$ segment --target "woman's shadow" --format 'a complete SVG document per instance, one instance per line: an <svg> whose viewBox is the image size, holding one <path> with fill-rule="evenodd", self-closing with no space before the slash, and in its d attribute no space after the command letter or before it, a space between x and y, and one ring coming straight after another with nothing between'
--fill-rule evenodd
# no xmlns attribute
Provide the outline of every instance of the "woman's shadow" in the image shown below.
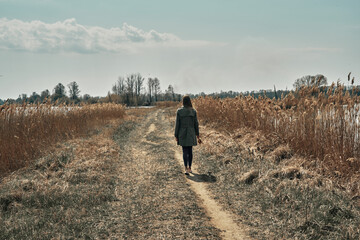
<svg viewBox="0 0 360 240"><path fill-rule="evenodd" d="M199 174L192 172L194 173L190 173L190 175L186 175L187 179L191 180L195 182L205 182L212 183L216 182L216 177L212 175L211 175L210 171L208 174Z"/></svg>

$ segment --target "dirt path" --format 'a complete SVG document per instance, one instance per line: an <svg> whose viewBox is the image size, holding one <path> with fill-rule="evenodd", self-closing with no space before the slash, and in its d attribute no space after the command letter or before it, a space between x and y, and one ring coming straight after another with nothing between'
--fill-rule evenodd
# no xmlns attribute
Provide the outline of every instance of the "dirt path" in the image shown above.
<svg viewBox="0 0 360 240"><path fill-rule="evenodd" d="M174 156L173 143L170 142L168 132L171 126L165 119L162 110L157 110L148 113L141 122L134 125L132 130L121 130L115 134L115 138L119 137L117 141L120 147L120 156L118 168L119 176L119 185L117 189L117 197L123 201L114 202L112 212L116 213L112 218L122 218L121 226L117 225L110 237L125 239L221 239L219 230L211 224L210 219L189 187L189 183L184 179L181 168ZM123 134L128 131L128 136Z"/></svg>
<svg viewBox="0 0 360 240"><path fill-rule="evenodd" d="M207 189L213 181L212 177L205 174L195 173L188 177L184 176L180 148L174 144L173 129L173 121L168 121L167 112L160 109L154 109L143 114L130 116L121 124L110 125L85 138L75 139L58 146L53 153L35 162L33 166L14 173L0 184L0 239L162 239L247 239L239 226L235 224L231 214L226 212L214 199Z"/></svg>
<svg viewBox="0 0 360 240"><path fill-rule="evenodd" d="M221 205L215 201L207 189L207 184L212 181L211 176L210 176L196 172L196 164L194 164L193 169L193 173L189 177L185 177L187 182L190 186L191 190L195 193L200 203L201 207L203 207L207 215L210 217L212 225L221 231L221 235L222 239L249 239L242 228L235 223L234 218L232 214L222 209ZM165 130L167 139L171 142L173 139L173 132L171 128L171 123L165 120L164 114L165 115L164 111L159 110L154 120L157 122L160 128ZM172 147L174 150L174 156L181 168L183 168L183 163L181 149L180 147ZM149 127L147 134L149 135L156 130L156 125L152 123Z"/></svg>
<svg viewBox="0 0 360 240"><path fill-rule="evenodd" d="M190 174L190 177L187 178L188 183L190 183L191 188L197 195L202 201L202 205L207 213L211 218L211 222L214 226L222 231L221 236L225 239L249 239L241 228L235 223L234 218L232 214L222 209L221 205L215 201L206 188L206 184L202 179L202 175L193 170L193 174ZM180 151L176 151L175 156L181 166L183 165L182 155ZM196 169L196 164L194 164L192 169Z"/></svg>

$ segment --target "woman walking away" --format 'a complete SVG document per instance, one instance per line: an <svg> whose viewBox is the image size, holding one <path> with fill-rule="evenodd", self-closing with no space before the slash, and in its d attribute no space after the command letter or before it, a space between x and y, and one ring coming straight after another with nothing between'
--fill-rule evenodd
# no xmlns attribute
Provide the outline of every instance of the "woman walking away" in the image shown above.
<svg viewBox="0 0 360 240"><path fill-rule="evenodd" d="M199 135L199 127L196 110L192 106L192 104L189 96L183 96L183 107L179 108L176 115L175 133L175 137L178 145L181 145L183 150L183 157L185 169L185 174L188 175L192 172L191 167L193 157L192 148L193 146L197 145L197 141L201 143Z"/></svg>

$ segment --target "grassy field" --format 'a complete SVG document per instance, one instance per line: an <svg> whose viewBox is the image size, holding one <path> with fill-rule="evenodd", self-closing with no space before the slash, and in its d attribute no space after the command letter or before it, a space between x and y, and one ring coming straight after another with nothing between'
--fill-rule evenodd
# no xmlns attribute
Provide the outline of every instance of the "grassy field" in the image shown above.
<svg viewBox="0 0 360 240"><path fill-rule="evenodd" d="M360 193L360 172L360 138L359 105L360 99L355 88L351 91L344 91L344 87L340 85L336 86L333 84L327 91L314 87L303 88L290 94L285 97L277 99L262 98L256 99L250 96L244 97L240 96L234 99L226 99L222 100L210 98L200 98L195 100L195 105L202 123L233 135L237 130L246 128L250 130L259 131L272 141L287 145L290 150L289 154L296 154L302 156L308 161L306 164L328 176L340 180L347 186L354 196ZM274 150L266 147L257 151L264 153Z"/></svg>
<svg viewBox="0 0 360 240"><path fill-rule="evenodd" d="M28 167L19 170L4 178L1 183L0 192L0 206L1 210L0 221L0 239L60 239L79 238L83 239L104 238L109 237L108 228L100 222L109 217L104 215L112 205L112 203L118 201L115 190L118 171L114 167L115 157L119 155L117 146L109 140L112 130L112 125L96 129L97 131L87 137L79 138L56 144L52 149L52 153L31 162Z"/></svg>
<svg viewBox="0 0 360 240"><path fill-rule="evenodd" d="M51 154L32 162L28 167L17 170L0 181L0 239L220 239L220 231L212 226L196 196L190 189L183 175L182 168L175 159L174 146L171 142L172 136L168 134L172 127L159 113L159 109L129 109L124 121L112 121L105 126L97 127L91 134L56 144Z"/></svg>
<svg viewBox="0 0 360 240"><path fill-rule="evenodd" d="M197 108L200 119L200 134L204 143L195 149L195 162L198 167L197 171L208 176L212 183L208 185L208 189L224 208L237 216L236 221L241 225L246 225L250 236L256 239L359 239L360 231L358 227L360 223L360 203L357 192L353 192L355 181L346 182L343 178L329 175L329 170L322 169L323 165L317 165L315 160L296 153L288 144L283 142L275 133L266 135L263 131L244 126L233 129L213 109L212 101L218 102L222 100L201 99L203 106ZM213 120L204 117L203 109L214 115ZM174 109L168 113L170 122L175 122ZM208 105L204 104L206 100L210 100Z"/></svg>
<svg viewBox="0 0 360 240"><path fill-rule="evenodd" d="M333 95L320 96L316 89L303 91L281 100L255 99L249 97L223 100L207 98L201 98L194 101L200 120L200 133L204 144L195 147L194 159L196 175L184 179L183 168L175 154L178 150L173 135L176 105L168 103L150 109L125 109L119 105L98 105L66 110L60 113L40 106L41 111L27 106L20 110L7 108L2 113L4 124L15 127L0 136L14 146L6 148L6 144L0 145L7 156L26 156L24 163L12 168L2 165L8 174L0 181L0 239L66 239L71 238L94 239L222 239L221 229L216 228L210 218L202 201L187 181L201 181L214 200L233 217L239 228L255 239L360 239L360 212L359 175L356 171L358 157L356 147L350 154L346 145L340 154L337 139L342 137L344 144L356 143L356 135L347 131L357 130L357 120L349 124L349 112L356 110L357 98L334 91ZM331 151L322 155L313 155L296 147L306 133L310 133L308 141L313 142L312 136L319 141L319 131L328 131L329 125L334 139L333 148L325 147L321 151ZM297 129L297 136L283 132L286 123ZM60 136L54 135L55 140L48 140L46 132L54 130ZM12 136L17 136L27 147L18 146ZM16 155L23 154L24 148L26 153L32 149L34 154ZM51 128L47 128L42 120L47 121ZM336 116L343 125L334 122ZM332 128L344 126L341 131ZM69 120L75 120L72 124L66 125ZM352 100L354 108L349 108ZM330 155L331 159L324 157Z"/></svg>
<svg viewBox="0 0 360 240"><path fill-rule="evenodd" d="M289 148L266 138L261 132L252 130L240 130L231 135L217 131L209 127L203 127L199 130L203 133L203 145L195 154L198 165L198 171L212 175L216 180L209 188L214 197L228 210L238 215L237 222L248 226L249 234L255 239L359 239L360 235L360 203L330 177L317 173L302 163L308 161L304 157L293 156ZM264 154L257 151L258 147L274 149Z"/></svg>
<svg viewBox="0 0 360 240"><path fill-rule="evenodd" d="M27 165L29 162L42 155L42 153L50 148L56 143L75 137L82 136L93 130L95 127L106 124L108 120L124 118L125 110L122 105L110 104L85 105L80 107L63 105L59 106L53 106L50 104L26 105L21 106L15 105L4 105L0 107L0 176L8 173Z"/></svg>
<svg viewBox="0 0 360 240"><path fill-rule="evenodd" d="M303 88L281 99L255 98L250 96L227 99L199 98L194 101L202 126L204 145L198 153L200 171L212 173L218 179L209 190L230 210L236 212L239 217L238 221L248 225L252 236L259 239L360 239L360 210L360 179L359 116L359 97L355 94L357 90L345 91L343 86L332 85L326 93L319 88Z"/></svg>

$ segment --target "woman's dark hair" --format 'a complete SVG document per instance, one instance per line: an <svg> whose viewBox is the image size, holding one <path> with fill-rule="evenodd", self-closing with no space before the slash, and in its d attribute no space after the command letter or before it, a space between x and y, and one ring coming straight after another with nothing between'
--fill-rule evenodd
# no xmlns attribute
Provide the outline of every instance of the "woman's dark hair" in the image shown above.
<svg viewBox="0 0 360 240"><path fill-rule="evenodd" d="M183 105L184 107L188 107L192 108L192 105L190 97L187 95L186 94L183 98Z"/></svg>

